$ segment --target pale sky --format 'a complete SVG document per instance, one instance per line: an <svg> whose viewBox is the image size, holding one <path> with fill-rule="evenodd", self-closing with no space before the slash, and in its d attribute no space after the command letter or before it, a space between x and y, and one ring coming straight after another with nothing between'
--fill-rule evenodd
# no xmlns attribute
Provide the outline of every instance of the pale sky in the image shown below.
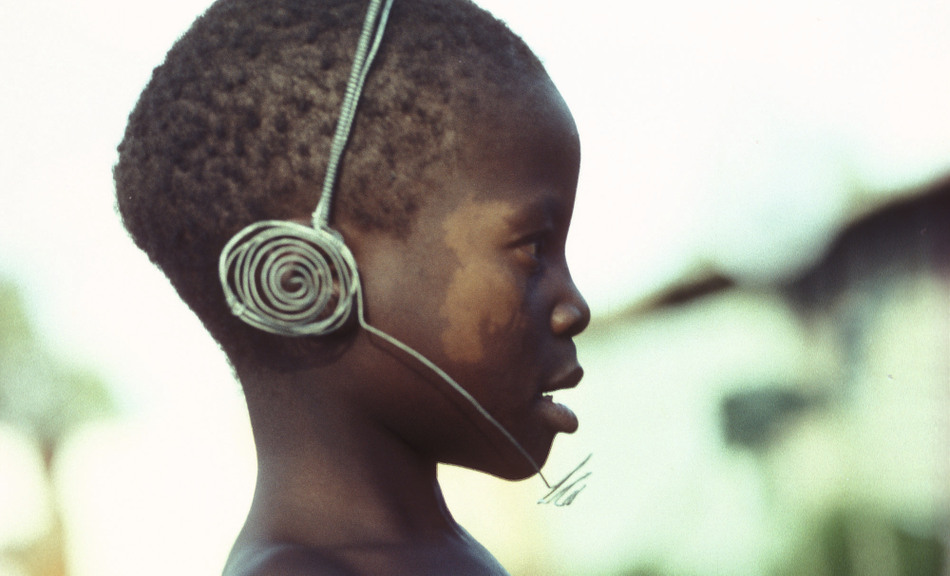
<svg viewBox="0 0 950 576"><path fill-rule="evenodd" d="M858 198L903 189L950 171L950 56L950 4L944 1L759 2L754 0L643 2L536 0L485 0L482 4L511 25L539 53L575 115L582 136L583 164L569 255L576 280L598 315L614 311L706 261L751 276L776 274L806 263L827 224L839 220ZM202 0L143 2L40 0L25 2L4 1L0 25L0 195L0 271L22 283L41 332L60 353L100 367L110 380L136 383L126 400L135 405L176 401L178 383L194 372L227 375L220 358L202 360L214 347L166 283L124 236L114 212L111 169L127 115L150 73L173 41L208 4Z"/></svg>

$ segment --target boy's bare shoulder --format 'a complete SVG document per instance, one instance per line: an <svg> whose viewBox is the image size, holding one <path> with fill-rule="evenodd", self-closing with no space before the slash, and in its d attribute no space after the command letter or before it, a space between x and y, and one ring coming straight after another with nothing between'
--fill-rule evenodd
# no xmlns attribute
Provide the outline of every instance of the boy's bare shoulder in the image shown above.
<svg viewBox="0 0 950 576"><path fill-rule="evenodd" d="M510 576L487 550L473 540L464 539L453 543L435 542L419 545L354 545L328 550L287 543L256 544L252 546L236 548L227 564L223 576L421 576Z"/></svg>
<svg viewBox="0 0 950 576"><path fill-rule="evenodd" d="M227 564L223 576L356 576L356 573L342 565L336 560L316 549L294 544L282 543L283 544L261 545L251 549L235 550Z"/></svg>

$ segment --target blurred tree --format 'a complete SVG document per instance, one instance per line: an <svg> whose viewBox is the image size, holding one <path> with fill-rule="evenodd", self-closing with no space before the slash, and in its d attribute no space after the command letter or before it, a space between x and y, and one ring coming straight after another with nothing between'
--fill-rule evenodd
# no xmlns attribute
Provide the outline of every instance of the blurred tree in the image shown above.
<svg viewBox="0 0 950 576"><path fill-rule="evenodd" d="M115 407L105 385L95 373L66 363L54 357L42 344L34 333L19 290L13 283L0 278L0 420L11 424L36 440L41 450L48 484L52 484L52 471L58 448L68 433L87 421L109 415ZM67 572L62 518L54 490L49 490L53 515L52 524L46 536L24 548L0 552L9 554L31 576L65 576Z"/></svg>

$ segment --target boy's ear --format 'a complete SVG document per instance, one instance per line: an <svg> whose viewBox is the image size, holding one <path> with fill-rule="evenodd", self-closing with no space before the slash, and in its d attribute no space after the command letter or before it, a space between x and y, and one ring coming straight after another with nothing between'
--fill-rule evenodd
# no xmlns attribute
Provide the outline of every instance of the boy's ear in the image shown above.
<svg viewBox="0 0 950 576"><path fill-rule="evenodd" d="M333 224L333 228L340 236L346 246L352 254L357 263L357 269L359 272L361 268L360 264L367 258L384 236L382 233L364 230L353 224L344 221Z"/></svg>

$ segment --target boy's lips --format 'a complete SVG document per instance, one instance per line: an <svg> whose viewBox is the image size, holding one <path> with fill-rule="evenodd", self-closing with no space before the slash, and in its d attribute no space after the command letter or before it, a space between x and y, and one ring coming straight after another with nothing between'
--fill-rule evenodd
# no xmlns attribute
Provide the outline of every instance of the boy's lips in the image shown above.
<svg viewBox="0 0 950 576"><path fill-rule="evenodd" d="M559 390L576 387L583 376L583 369L577 365L542 388L539 392L536 405L542 418L551 430L557 432L572 433L576 431L579 426L577 416L567 406L555 402L549 393Z"/></svg>
<svg viewBox="0 0 950 576"><path fill-rule="evenodd" d="M540 389L540 394L550 393L559 390L573 388L577 386L583 377L584 373L583 368L578 364L561 373L562 375L554 379Z"/></svg>

